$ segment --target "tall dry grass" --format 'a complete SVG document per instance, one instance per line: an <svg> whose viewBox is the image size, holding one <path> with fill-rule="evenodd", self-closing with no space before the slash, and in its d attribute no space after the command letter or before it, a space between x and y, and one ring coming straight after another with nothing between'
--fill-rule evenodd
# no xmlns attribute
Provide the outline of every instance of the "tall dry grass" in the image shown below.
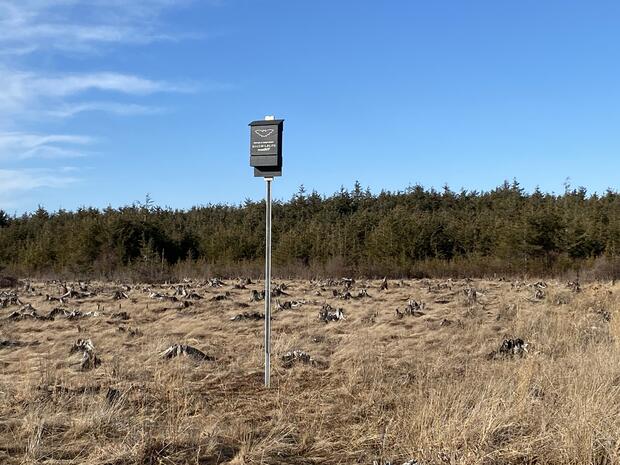
<svg viewBox="0 0 620 465"><path fill-rule="evenodd" d="M344 301L331 296L331 287L320 288L309 281L291 281L287 299L307 300L301 309L275 313L273 324L273 388L262 388L262 322L231 322L229 318L242 311L262 310L262 302L243 309L239 304L249 302L249 290L216 289L194 286L206 298L187 308L168 302L156 302L138 288L129 293L133 301L111 301L114 283L92 283L99 295L67 305L87 311L100 307L102 316L74 321L7 321L11 308L0 310L0 340L39 341L37 346L0 349L0 463L13 464L345 464L400 463L413 458L424 464L620 464L620 319L617 287L605 281L583 285L580 293L572 293L563 282L550 282L542 300L533 299L533 288L526 283L491 281L447 281L417 280L379 292L379 281L359 283L356 288L368 287L371 299ZM79 359L69 355L69 346L79 337L90 337L104 363L99 368L84 372L77 370ZM158 353L174 342L188 343L215 357L214 362L197 363L187 359L162 360ZM530 344L526 357L488 357L506 337L521 337ZM278 358L291 348L304 350L323 363L317 366L300 365L286 370ZM35 293L22 298L44 313L53 307L42 295L58 293L53 284L37 283ZM317 311L325 301L345 309L347 320L327 324L317 321ZM393 309L404 306L409 297L426 303L425 316L397 319ZM480 292L477 302L468 301L462 290L472 286ZM112 321L111 314L126 310L132 318L126 322ZM110 387L121 392L118 402L110 404L105 396ZM212 303L210 296L229 290L231 299ZM121 326L140 329L141 335L132 336L117 329ZM169 285L151 286L157 291L172 293Z"/></svg>

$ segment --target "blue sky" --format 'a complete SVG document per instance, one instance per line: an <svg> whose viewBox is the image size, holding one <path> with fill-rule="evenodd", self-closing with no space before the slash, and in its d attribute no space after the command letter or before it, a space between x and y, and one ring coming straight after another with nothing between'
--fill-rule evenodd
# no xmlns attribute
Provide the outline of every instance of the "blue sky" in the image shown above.
<svg viewBox="0 0 620 465"><path fill-rule="evenodd" d="M487 190L516 177L528 191L537 186L546 191L562 192L565 179L592 192L617 189L620 164L620 3L609 1L489 1L243 0L0 0L0 208L19 213L38 207L74 209L80 206L115 207L143 200L148 192L158 205L182 208L217 202L235 203L263 197L264 182L254 178L249 163L247 122L271 114L285 119L284 176L273 185L276 198L288 198L302 185L327 195L358 180L373 191L403 189L414 183L439 188L447 183L454 189Z"/></svg>

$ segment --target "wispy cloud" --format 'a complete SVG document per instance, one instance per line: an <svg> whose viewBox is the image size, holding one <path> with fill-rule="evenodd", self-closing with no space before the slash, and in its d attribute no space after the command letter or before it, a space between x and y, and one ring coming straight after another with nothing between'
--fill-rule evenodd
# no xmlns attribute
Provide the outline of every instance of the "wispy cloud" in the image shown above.
<svg viewBox="0 0 620 465"><path fill-rule="evenodd" d="M45 104L47 100L54 99L54 106L58 105L58 100L91 91L110 92L141 96L163 92L189 92L193 90L192 85L175 84L143 78L138 76L110 72L104 73L70 74L56 74L44 76L29 72L13 70L5 68L0 70L0 97L0 111L19 113L26 109ZM104 103L100 102L98 106L101 111L108 109L118 113L119 105L112 102Z"/></svg>
<svg viewBox="0 0 620 465"><path fill-rule="evenodd" d="M64 187L70 184L77 182L77 178L67 175L65 170L16 170L0 169L0 194L5 194L20 191L25 191L43 187Z"/></svg>
<svg viewBox="0 0 620 465"><path fill-rule="evenodd" d="M35 93L46 96L63 97L91 90L118 92L128 94L146 95L158 92L186 92L191 90L190 86L174 85L169 83L142 78L137 76L109 72L107 73L78 74L59 75L46 77L23 75L25 85Z"/></svg>
<svg viewBox="0 0 620 465"><path fill-rule="evenodd" d="M176 35L159 31L160 25L158 19L162 11L173 6L177 7L188 2L161 0L132 0L128 1L102 0L83 1L77 0L7 0L0 3L0 43L6 46L15 53L20 54L30 50L55 49L63 51L91 51L102 45L120 43L143 44L161 40L172 40ZM68 17L80 18L79 21L67 21Z"/></svg>
<svg viewBox="0 0 620 465"><path fill-rule="evenodd" d="M95 70L76 72L70 70L49 68L59 57L80 55L85 64L90 59L97 60L115 48L128 45L137 46L159 41L179 40L189 36L167 28L162 19L163 11L189 4L193 0L0 0L0 163L10 161L14 164L27 159L81 157L89 156L98 139L91 136L61 133L56 130L45 131L45 124L77 117L86 112L103 112L121 117L132 117L165 113L166 109L143 103L146 97L161 93L195 92L199 89L193 84L173 82L116 70L101 71L100 63ZM70 170L0 169L0 206L5 205L17 193L44 187L55 188L67 186L79 179L81 171L75 167ZM222 90L228 87L210 83L208 90ZM201 0L217 3L218 0ZM36 123L36 131L30 128Z"/></svg>
<svg viewBox="0 0 620 465"><path fill-rule="evenodd" d="M0 208L6 209L19 205L19 196L27 192L43 188L64 188L80 181L79 179L71 175L71 170L61 169L55 170L31 169L0 169Z"/></svg>
<svg viewBox="0 0 620 465"><path fill-rule="evenodd" d="M150 115L165 113L163 109L156 107L133 104L128 104L112 102L104 102L87 102L75 104L69 104L65 105L60 108L55 108L48 111L47 114L53 117L62 118L71 118L81 113L92 112L103 112L116 115L123 116Z"/></svg>
<svg viewBox="0 0 620 465"><path fill-rule="evenodd" d="M88 50L99 51L107 45L143 44L158 40L172 39L171 33L162 32L161 15L164 10L190 3L188 0L0 0L0 114L0 125L3 119L37 116L66 117L89 111L106 111L123 116L158 113L144 106L113 102L99 102L95 105L81 102L67 102L62 100L90 92L109 93L142 96L163 92L190 92L196 90L195 86L184 83L173 83L125 73L113 72L52 73L20 67L20 56L44 52L63 53ZM46 111L46 107L50 107L55 111Z"/></svg>
<svg viewBox="0 0 620 465"><path fill-rule="evenodd" d="M56 134L50 135L45 135L17 132L0 133L0 160L13 159L24 159L37 157L46 158L60 158L84 156L84 152L76 149L76 147L83 147L95 143L91 137L75 135Z"/></svg>

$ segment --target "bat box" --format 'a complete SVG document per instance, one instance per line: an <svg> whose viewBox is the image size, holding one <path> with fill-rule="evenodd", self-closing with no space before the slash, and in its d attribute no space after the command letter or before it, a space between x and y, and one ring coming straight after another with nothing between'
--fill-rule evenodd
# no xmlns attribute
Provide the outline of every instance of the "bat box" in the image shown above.
<svg viewBox="0 0 620 465"><path fill-rule="evenodd" d="M281 176L282 172L282 137L284 120L259 120L250 123L250 166L254 167L254 177L268 177Z"/></svg>

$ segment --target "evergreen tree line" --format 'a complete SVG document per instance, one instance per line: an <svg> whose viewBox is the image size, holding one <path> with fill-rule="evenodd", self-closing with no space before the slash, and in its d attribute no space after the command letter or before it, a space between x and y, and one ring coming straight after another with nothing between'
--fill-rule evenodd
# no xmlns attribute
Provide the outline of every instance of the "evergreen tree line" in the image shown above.
<svg viewBox="0 0 620 465"><path fill-rule="evenodd" d="M543 275L590 270L610 276L615 274L620 250L620 193L610 190L603 195L588 195L585 188L573 189L569 187L560 195L544 193L538 190L527 194L515 180L488 192L437 190L414 186L402 191L373 194L358 183L350 190L344 188L330 197L306 192L303 187L288 201L275 201L273 208L273 251L274 273L281 276L355 275L372 277L473 276L538 274ZM210 205L178 210L155 206L147 196L147 201L116 209L81 208L76 211L49 212L42 208L32 213L14 217L0 211L0 264L5 271L23 275L55 275L71 277L132 277L136 279L164 279L191 275L261 276L264 255L264 202L245 201L242 205Z"/></svg>

